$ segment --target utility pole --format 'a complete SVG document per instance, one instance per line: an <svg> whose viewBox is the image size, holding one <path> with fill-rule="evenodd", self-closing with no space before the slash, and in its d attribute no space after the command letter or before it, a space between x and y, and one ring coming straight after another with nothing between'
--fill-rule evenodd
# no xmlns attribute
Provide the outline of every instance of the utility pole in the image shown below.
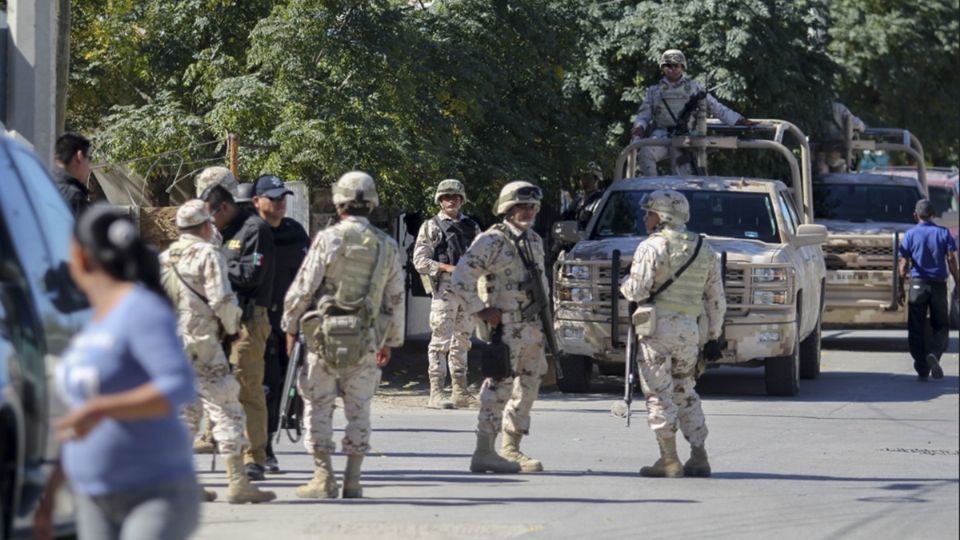
<svg viewBox="0 0 960 540"><path fill-rule="evenodd" d="M17 139L31 146L41 161L48 166L52 165L54 143L56 136L56 96L57 92L56 57L57 2L48 1L23 0L7 0L7 22L9 26L8 59L6 74L7 94L5 128Z"/></svg>

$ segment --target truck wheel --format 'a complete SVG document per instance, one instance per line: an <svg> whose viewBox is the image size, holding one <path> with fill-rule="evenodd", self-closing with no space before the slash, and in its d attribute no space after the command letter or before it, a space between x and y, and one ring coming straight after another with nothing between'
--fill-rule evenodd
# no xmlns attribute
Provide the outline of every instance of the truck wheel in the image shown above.
<svg viewBox="0 0 960 540"><path fill-rule="evenodd" d="M565 393L584 393L589 391L591 372L592 374L592 362L590 358L583 356L562 354L559 359L559 364L563 373L563 378L558 378L557 381L558 388Z"/></svg>
<svg viewBox="0 0 960 540"><path fill-rule="evenodd" d="M791 355L780 357L774 357L766 359L765 368L765 382L767 394L774 396L795 396L799 391L799 368L800 360L799 347L796 343Z"/></svg>
<svg viewBox="0 0 960 540"><path fill-rule="evenodd" d="M819 318L812 333L800 343L799 373L800 379L815 379L819 377L821 365L821 322Z"/></svg>

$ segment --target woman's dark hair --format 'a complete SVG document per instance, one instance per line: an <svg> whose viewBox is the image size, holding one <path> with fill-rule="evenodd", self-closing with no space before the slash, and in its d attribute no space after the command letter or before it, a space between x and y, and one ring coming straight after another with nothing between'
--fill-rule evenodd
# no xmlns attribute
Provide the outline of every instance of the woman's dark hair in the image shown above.
<svg viewBox="0 0 960 540"><path fill-rule="evenodd" d="M138 283L165 299L168 299L161 284L159 259L155 251L143 242L133 221L125 211L105 204L95 204L87 209L75 223L74 236L78 243L89 253L100 268L112 277L118 280Z"/></svg>

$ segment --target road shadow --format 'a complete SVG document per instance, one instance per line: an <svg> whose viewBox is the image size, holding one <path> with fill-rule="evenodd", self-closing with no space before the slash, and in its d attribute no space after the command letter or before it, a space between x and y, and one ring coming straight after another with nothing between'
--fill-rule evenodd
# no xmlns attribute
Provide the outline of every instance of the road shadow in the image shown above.
<svg viewBox="0 0 960 540"><path fill-rule="evenodd" d="M898 352L909 353L906 330L887 330L879 331L840 329L835 330L824 330L822 336L822 348L832 350L875 352ZM945 354L956 354L960 348L960 339L958 339L956 331L951 330L947 349Z"/></svg>
<svg viewBox="0 0 960 540"><path fill-rule="evenodd" d="M892 477L870 477L817 475L797 474L782 474L759 472L737 471L729 471L725 472L714 472L710 478L724 480L752 480L800 481L835 482L867 482L880 483L889 482L890 484L881 488L892 490L909 490L923 488L932 484L948 485L953 484L960 484L960 478L914 478Z"/></svg>
<svg viewBox="0 0 960 540"><path fill-rule="evenodd" d="M616 499L573 497L568 498L560 497L453 497L444 499L423 497L406 497L368 498L376 492L375 485L369 492L366 485L364 491L365 498L361 499L339 500L326 500L329 502L338 501L342 504L359 505L393 505L439 507L453 507L514 504L568 504L572 503L583 504L611 504L616 505L625 504L629 505L650 503L663 504L698 504L702 501L690 499ZM272 502L269 504L312 504L323 500L286 500Z"/></svg>

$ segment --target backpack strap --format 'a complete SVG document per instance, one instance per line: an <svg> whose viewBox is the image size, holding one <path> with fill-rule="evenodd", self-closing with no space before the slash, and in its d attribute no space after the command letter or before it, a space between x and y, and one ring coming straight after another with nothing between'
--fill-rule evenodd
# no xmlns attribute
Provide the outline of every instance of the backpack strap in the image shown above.
<svg viewBox="0 0 960 540"><path fill-rule="evenodd" d="M672 284L675 280L681 276L684 272L693 262L699 254L703 241L703 235L698 235L697 243L694 251L690 258L665 282L652 293L649 296L648 301L653 302L658 294L662 292Z"/></svg>

